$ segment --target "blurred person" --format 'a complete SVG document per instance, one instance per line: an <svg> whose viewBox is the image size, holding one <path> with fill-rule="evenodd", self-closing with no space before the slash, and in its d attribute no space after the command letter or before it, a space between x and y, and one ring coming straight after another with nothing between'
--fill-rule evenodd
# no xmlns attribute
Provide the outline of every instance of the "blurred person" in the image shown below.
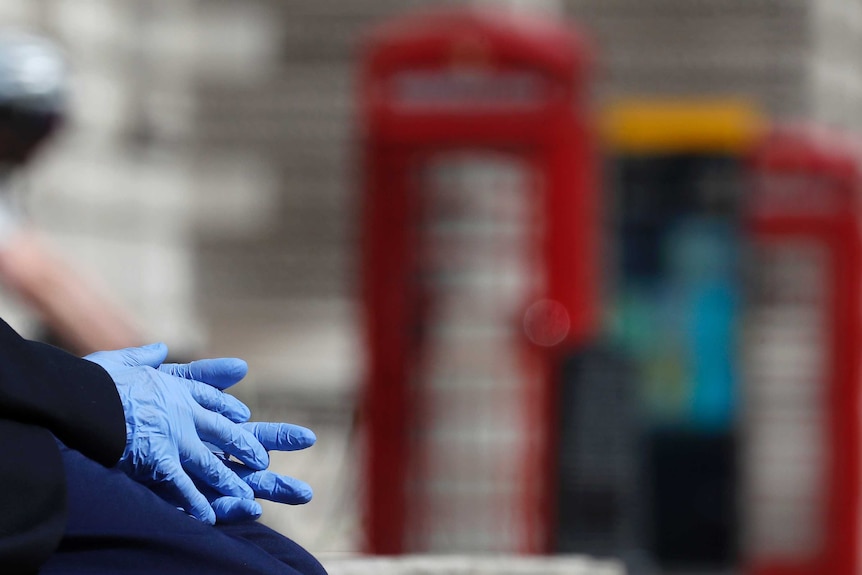
<svg viewBox="0 0 862 575"><path fill-rule="evenodd" d="M23 217L12 193L14 181L46 141L62 123L65 115L66 83L63 62L57 49L47 40L15 31L0 31L0 281L30 306L47 329L51 340L76 353L83 354L102 349L115 349L141 345L143 338L130 313L125 310L92 278L87 277L58 254L44 237Z"/></svg>
<svg viewBox="0 0 862 575"><path fill-rule="evenodd" d="M0 563L3 573L259 573L312 574L325 573L319 563L297 544L255 521L262 513L255 497L295 505L311 500L311 488L303 482L268 471L270 449L288 451L310 447L316 439L311 430L284 423L249 423L250 410L223 390L243 379L248 369L242 360L226 358L179 364L164 364L168 348L162 344L94 353L82 359L45 344L25 340L0 319L0 447L4 456L0 469ZM0 214L0 275L38 309L47 322L79 349L137 339L136 333L120 314L105 313L104 300L45 247L35 234L22 229L8 210ZM0 161L5 176L24 165L59 122L61 91L59 60L52 46L43 40L18 33L0 34Z"/></svg>

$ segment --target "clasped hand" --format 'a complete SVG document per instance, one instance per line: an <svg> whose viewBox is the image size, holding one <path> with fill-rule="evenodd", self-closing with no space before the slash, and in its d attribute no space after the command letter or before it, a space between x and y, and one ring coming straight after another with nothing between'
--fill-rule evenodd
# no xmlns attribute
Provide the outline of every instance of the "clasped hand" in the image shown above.
<svg viewBox="0 0 862 575"><path fill-rule="evenodd" d="M311 499L312 489L302 481L268 471L269 450L292 451L312 446L316 439L311 431L303 427L281 423L249 423L250 411L243 403L222 391L243 379L247 372L246 362L233 358L210 359L183 364L163 364L168 349L163 343L143 347L94 353L85 358L102 366L114 380L123 405L126 424L126 447L118 465L127 475L149 487L166 500L206 523L229 522L258 517L262 510L255 497L291 504L305 503Z"/></svg>

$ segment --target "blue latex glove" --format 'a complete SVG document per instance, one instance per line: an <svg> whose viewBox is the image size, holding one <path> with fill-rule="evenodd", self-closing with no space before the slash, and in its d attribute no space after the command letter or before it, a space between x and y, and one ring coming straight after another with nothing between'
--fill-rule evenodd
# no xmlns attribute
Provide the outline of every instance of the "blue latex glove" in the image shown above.
<svg viewBox="0 0 862 575"><path fill-rule="evenodd" d="M294 505L306 503L312 499L313 492L308 484L297 479L265 470L255 470L238 462L225 460L226 464L254 490L255 497L281 503ZM267 450L294 451L308 448L315 443L316 437L312 431L300 426L285 423L251 422L240 425L252 433ZM263 509L257 502L229 496L220 496L204 486L203 491L210 500L218 522L229 523L259 518Z"/></svg>
<svg viewBox="0 0 862 575"><path fill-rule="evenodd" d="M161 343L140 347L96 352L84 358L99 364L107 370L109 365L114 368L148 366L173 376L192 382L201 382L222 391L237 383L246 376L248 369L247 362L237 358L222 358L198 360L187 364L162 364L167 352L166 346ZM204 407L223 415L232 421L239 423L247 421L250 416L250 410L242 402L227 394L215 394L208 390L201 391L200 386L195 383L186 383L187 387Z"/></svg>
<svg viewBox="0 0 862 575"><path fill-rule="evenodd" d="M306 503L311 500L313 493L311 487L303 481L266 470L255 470L235 461L230 461L223 452L211 447L225 463L230 468L252 488L256 497L280 503L295 505ZM219 358L192 362L188 364L162 364L159 369L182 378L199 381L223 390L239 382L247 373L247 365L244 361L233 358ZM243 423L242 427L250 431L267 450L294 451L308 448L316 442L316 436L312 431L300 426L284 423L254 422ZM229 523L258 518L263 513L260 504L253 500L221 495L198 481L198 486L210 501L219 523ZM120 351L129 352L124 360L132 365L142 360L134 349Z"/></svg>
<svg viewBox="0 0 862 575"><path fill-rule="evenodd" d="M117 466L131 477L151 487L164 498L206 523L215 523L216 516L206 497L198 490L189 475L218 493L242 499L251 499L254 491L205 446L205 441L236 457L251 470L264 470L269 464L268 453L253 434L235 422L247 419L249 411L241 402L204 383L175 376L182 369L190 370L191 363L184 366L168 365L164 370L157 370L167 356L167 347L162 344L154 344L146 347L93 354L85 358L102 366L113 378L124 407L127 432L126 448ZM215 369L219 360L198 362L197 368Z"/></svg>

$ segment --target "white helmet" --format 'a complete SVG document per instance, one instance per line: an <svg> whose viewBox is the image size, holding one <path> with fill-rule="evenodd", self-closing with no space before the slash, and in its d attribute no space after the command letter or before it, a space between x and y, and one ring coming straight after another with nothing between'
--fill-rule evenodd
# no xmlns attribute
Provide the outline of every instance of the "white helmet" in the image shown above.
<svg viewBox="0 0 862 575"><path fill-rule="evenodd" d="M6 169L25 164L39 147L56 129L63 120L66 109L66 67L60 51L55 45L46 39L19 31L0 29L0 168Z"/></svg>
<svg viewBox="0 0 862 575"><path fill-rule="evenodd" d="M0 29L0 106L11 106L39 113L61 114L66 102L66 67L60 50L49 40L22 31Z"/></svg>

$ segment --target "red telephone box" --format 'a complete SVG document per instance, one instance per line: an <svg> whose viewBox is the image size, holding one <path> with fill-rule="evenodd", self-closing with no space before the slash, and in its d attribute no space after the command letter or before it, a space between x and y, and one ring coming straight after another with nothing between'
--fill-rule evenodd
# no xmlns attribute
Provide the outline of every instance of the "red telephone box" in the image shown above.
<svg viewBox="0 0 862 575"><path fill-rule="evenodd" d="M368 550L375 553L446 551L542 552L548 549L553 513L551 476L556 412L553 405L559 358L594 330L597 318L597 251L596 176L586 106L586 47L579 35L559 23L491 11L455 10L414 15L388 22L371 34L366 45L360 88L364 166L364 308L369 362L363 402L367 447L364 507Z"/></svg>
<svg viewBox="0 0 862 575"><path fill-rule="evenodd" d="M748 212L752 244L750 309L744 339L747 390L745 427L747 496L743 506L747 527L745 550L749 573L760 575L849 575L857 573L859 524L859 402L862 299L858 196L860 185L859 158L854 147L839 135L808 128L779 129L765 141L753 160L753 189Z"/></svg>

